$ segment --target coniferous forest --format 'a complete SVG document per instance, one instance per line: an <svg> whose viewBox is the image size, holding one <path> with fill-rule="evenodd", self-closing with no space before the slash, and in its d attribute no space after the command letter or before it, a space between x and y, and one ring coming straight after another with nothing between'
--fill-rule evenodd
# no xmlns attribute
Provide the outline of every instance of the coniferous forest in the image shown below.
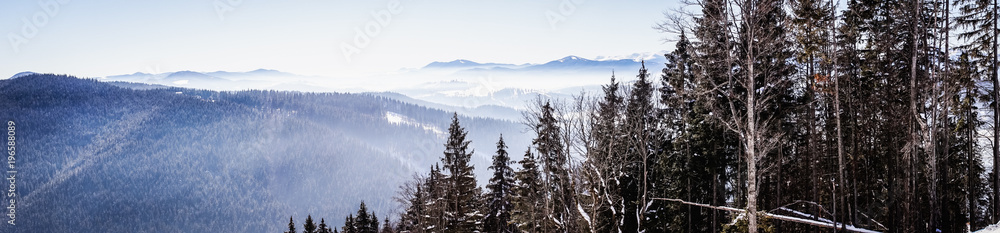
<svg viewBox="0 0 1000 233"><path fill-rule="evenodd" d="M997 175L1000 139L1000 87L997 83L997 1L890 0L886 1L760 0L707 0L689 2L698 11L669 13L655 28L673 34L674 47L665 64L646 64L633 79L612 76L601 93L581 95L569 100L541 99L531 104L522 121L534 137L529 148L507 148L501 135L497 135L496 151L480 152L493 154L491 173L489 184L477 184L470 171L467 132L454 117L440 163L401 187L396 197L403 207L397 220L382 229L386 232L807 232L835 231L868 232L974 232L1000 220L1000 186ZM663 69L660 77L652 77L646 68ZM510 156L523 153L519 161Z"/></svg>
<svg viewBox="0 0 1000 233"><path fill-rule="evenodd" d="M8 174L10 230L17 232L210 232L375 233L528 232L532 233L685 232L966 232L1000 228L1000 90L998 42L1000 38L1000 0L680 0L686 7L667 10L660 22L626 22L651 25L666 36L661 62L644 61L637 70L608 70L599 87L573 96L542 95L525 103L519 123L505 119L518 109L474 103L477 115L492 112L496 117L469 116L396 99L397 93L318 93L266 90L214 91L25 72L0 81L0 120L8 124L8 154L8 168L17 168L18 179ZM563 60L587 60L572 56L551 63L560 69L511 64L506 67L456 60L463 70L478 75L494 69L520 74L578 75L561 69L596 69ZM442 87L449 100L461 93L444 88L467 81L452 80L415 88ZM397 13L374 14L369 24L392 31L386 19ZM165 73L160 81L184 85L190 80L171 80ZM377 58L384 49L371 49L364 57ZM191 71L181 73L210 80L214 77ZM496 91L468 98L493 99ZM521 99L522 90L504 89ZM69 26L52 26L43 35ZM389 3L387 13L401 6ZM102 30L79 30L100 35Z"/></svg>

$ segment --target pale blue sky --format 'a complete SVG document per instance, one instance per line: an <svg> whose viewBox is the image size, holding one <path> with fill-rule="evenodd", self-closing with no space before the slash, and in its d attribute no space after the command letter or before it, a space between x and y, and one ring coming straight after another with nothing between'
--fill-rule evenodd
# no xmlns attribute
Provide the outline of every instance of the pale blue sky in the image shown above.
<svg viewBox="0 0 1000 233"><path fill-rule="evenodd" d="M122 1L18 0L0 2L0 31L6 40L0 46L0 79L22 71L60 73L93 77L140 72L155 73L185 70L202 71L246 71L263 68L308 75L339 76L393 72L402 68L417 68L430 62L466 59L482 62L539 63L571 55L589 58L671 50L662 40L665 36L651 27L663 19L663 11L676 7L677 1L524 0L484 1L399 0L395 15L389 9L390 0L365 1L263 0L222 0ZM365 47L357 46L354 41L358 30L365 31L367 26L379 30ZM371 14L385 11L393 17L384 26ZM344 44L359 48L347 59L343 53ZM550 14L563 19L551 25Z"/></svg>

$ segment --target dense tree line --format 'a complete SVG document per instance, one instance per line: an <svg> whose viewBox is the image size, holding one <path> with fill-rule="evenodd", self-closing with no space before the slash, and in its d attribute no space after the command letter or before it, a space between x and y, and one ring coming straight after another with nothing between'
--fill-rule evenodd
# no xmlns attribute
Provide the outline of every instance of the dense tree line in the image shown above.
<svg viewBox="0 0 1000 233"><path fill-rule="evenodd" d="M388 216L385 220L385 224L380 228L380 223L374 211L369 212L364 202L361 203L356 215L350 213L345 219L344 226L338 228L327 225L324 219L321 218L320 224L316 225L310 214L302 225L303 229L302 233L386 233L392 233L396 232L389 222ZM294 217L289 217L288 230L283 233L299 233L294 222Z"/></svg>
<svg viewBox="0 0 1000 233"><path fill-rule="evenodd" d="M405 232L654 232L706 232L741 231L808 232L850 227L892 232L962 232L979 229L999 220L997 170L986 171L983 156L998 158L998 88L996 74L997 3L989 1L939 1L925 0L847 1L844 5L822 0L709 0L693 2L700 11L673 15L657 27L676 34L676 43L658 80L643 67L634 80L622 82L613 76L597 95L582 94L571 100L538 100L525 115L525 122L535 138L516 167L512 165L501 138L492 168L495 173L483 195L472 186L455 186L454 170L433 168L404 187L399 197L407 208L397 228ZM468 219L485 215L484 224L466 224ZM807 224L774 216L813 221ZM448 147L462 146L449 138ZM457 213L457 205L470 208Z"/></svg>

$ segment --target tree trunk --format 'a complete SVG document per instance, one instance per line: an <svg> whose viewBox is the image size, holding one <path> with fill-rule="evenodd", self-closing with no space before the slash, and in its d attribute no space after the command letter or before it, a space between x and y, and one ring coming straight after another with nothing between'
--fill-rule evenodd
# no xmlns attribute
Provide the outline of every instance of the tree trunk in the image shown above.
<svg viewBox="0 0 1000 233"><path fill-rule="evenodd" d="M996 166L1000 163L1000 117L997 116L1000 111L1000 81L998 81L997 66L997 35L997 17L998 0L993 0L993 20L992 24L993 28L992 44L991 63L991 79L993 86L993 95L994 109L993 124L994 128L993 143L993 174L992 178L993 194L993 221L1000 219L1000 200L1000 185L1000 166Z"/></svg>
<svg viewBox="0 0 1000 233"><path fill-rule="evenodd" d="M747 117L747 134L745 135L747 159L748 178L748 202L747 213L749 221L749 233L757 233L757 218L756 214L757 208L757 169L756 165L757 157L757 142L760 137L757 127L756 116L757 107L756 104L756 92L754 66L753 45L748 46L748 54L746 62L748 66L747 81L747 99L746 103ZM748 38L753 38L752 28L750 32Z"/></svg>
<svg viewBox="0 0 1000 233"><path fill-rule="evenodd" d="M837 138L838 168L838 181L840 189L839 188L841 194L838 199L840 199L841 205L845 205L844 196L845 191L844 180L844 161L842 140L842 136L840 110L841 108L839 98L839 77L834 80L835 89L834 87L834 102L835 106L834 111L836 120L837 134Z"/></svg>

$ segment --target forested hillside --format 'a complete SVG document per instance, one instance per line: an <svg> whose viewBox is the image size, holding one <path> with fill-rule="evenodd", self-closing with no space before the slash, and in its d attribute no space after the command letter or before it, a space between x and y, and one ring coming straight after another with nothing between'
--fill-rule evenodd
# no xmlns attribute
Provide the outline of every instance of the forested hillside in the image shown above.
<svg viewBox="0 0 1000 233"><path fill-rule="evenodd" d="M365 94L310 94L295 92L259 91L219 92L176 88L137 90L69 76L36 74L0 81L0 120L16 122L18 139L18 217L16 229L21 232L277 232L285 227L281 220L292 214L346 214L354 211L358 202L364 200L379 215L388 214L399 208L390 200L399 185L417 171L428 171L443 149L450 113ZM520 124L489 119L460 117L478 132L469 138L492 138L482 141L483 149L493 148L491 140L502 133L514 137L524 128ZM489 155L472 160L488 167ZM527 145L527 139L520 139L521 148Z"/></svg>

